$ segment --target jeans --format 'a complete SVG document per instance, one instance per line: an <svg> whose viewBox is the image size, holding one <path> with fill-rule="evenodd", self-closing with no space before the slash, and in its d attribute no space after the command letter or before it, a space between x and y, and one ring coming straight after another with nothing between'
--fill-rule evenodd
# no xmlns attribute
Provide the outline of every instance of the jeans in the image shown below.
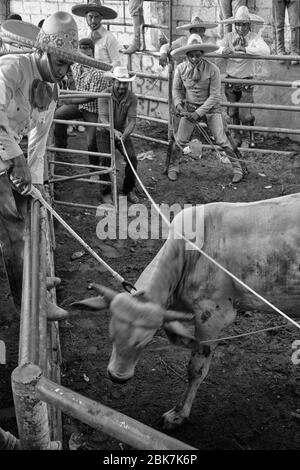
<svg viewBox="0 0 300 470"><path fill-rule="evenodd" d="M0 256L2 254L10 287L14 302L17 307L21 306L22 288L23 266L24 237L25 219L27 208L27 204L28 198L20 195L19 193L13 190L7 175L4 174L0 176L0 243L1 247L0 252Z"/></svg>
<svg viewBox="0 0 300 470"><path fill-rule="evenodd" d="M225 88L225 95L228 101L230 102L249 103L253 103L253 86L244 86L233 84L226 83ZM240 122L244 125L248 125L254 123L254 116L252 112L251 108L240 108L228 107L228 115L232 118L234 118L234 124L240 124Z"/></svg>
<svg viewBox="0 0 300 470"><path fill-rule="evenodd" d="M223 119L221 113L216 113L212 114L207 114L206 116L207 124L215 140L217 145L221 146L226 153L230 160L234 173L242 173L242 169L240 164L237 160L224 129L223 123ZM195 129L195 124L184 117L181 117L176 135L175 137L177 142L181 147L187 145L190 140ZM172 153L171 162L169 170L179 171L178 160L178 153L173 151Z"/></svg>
<svg viewBox="0 0 300 470"><path fill-rule="evenodd" d="M277 48L277 52L282 53L284 52L284 38L285 16L286 9L288 13L289 22L291 30L291 48L292 52L297 53L299 52L299 35L298 31L300 19L299 16L299 0L273 0L274 15L274 19L276 30Z"/></svg>
<svg viewBox="0 0 300 470"><path fill-rule="evenodd" d="M246 6L247 4L247 0L218 0L220 12L220 19L223 20L227 19L235 15L235 14L237 10L240 6ZM225 24L224 27L224 33L231 32L232 30L232 25L230 24Z"/></svg>
<svg viewBox="0 0 300 470"><path fill-rule="evenodd" d="M98 151L102 153L111 153L110 138L110 132L106 129L97 130L96 136L97 140ZM126 159L125 174L122 191L125 196L134 189L135 185L135 176L125 156L123 157ZM130 137L128 137L124 143L125 148L131 162L135 170L137 169L137 160L134 148ZM111 158L102 158L101 165L109 167L111 164ZM102 192L103 195L110 194L111 192L111 186L105 186ZM120 143L115 139L115 148L120 151L121 154L123 154L122 147ZM101 180L106 181L111 181L111 178L109 174L101 175Z"/></svg>
<svg viewBox="0 0 300 470"><path fill-rule="evenodd" d="M67 120L78 119L82 118L83 121L96 123L98 120L98 116L96 113L92 113L84 109L79 110L78 105L70 104L72 105L64 105L58 108L55 113L54 119L60 119ZM68 137L67 132L67 124L56 124L54 129L55 145L57 147L63 148L67 148L67 141ZM87 126L86 129L87 147L89 151L97 152L96 133L96 127L92 126ZM89 155L89 163L92 165L99 165L100 158L96 156Z"/></svg>

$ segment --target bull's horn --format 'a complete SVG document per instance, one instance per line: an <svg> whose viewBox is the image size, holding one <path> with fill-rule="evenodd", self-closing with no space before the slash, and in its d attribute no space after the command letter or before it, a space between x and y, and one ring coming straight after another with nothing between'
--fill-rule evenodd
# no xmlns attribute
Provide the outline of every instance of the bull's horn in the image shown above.
<svg viewBox="0 0 300 470"><path fill-rule="evenodd" d="M109 302L106 298L101 296L96 296L98 297L94 297L71 303L70 306L75 307L80 309L84 309L87 308L93 310L97 310L97 311L108 308L109 306Z"/></svg>
<svg viewBox="0 0 300 470"><path fill-rule="evenodd" d="M47 290L49 290L55 287L61 283L61 279L58 277L47 277L46 280L46 286Z"/></svg>
<svg viewBox="0 0 300 470"><path fill-rule="evenodd" d="M191 320L194 318L194 314L190 313L186 313L172 310L165 310L164 313L164 321L167 322L178 320L178 321L183 320L187 320L185 321Z"/></svg>
<svg viewBox="0 0 300 470"><path fill-rule="evenodd" d="M114 290L98 284L92 282L91 287L94 289L103 296L104 296L107 301L111 302L114 298L115 296L119 294L119 292L115 291Z"/></svg>
<svg viewBox="0 0 300 470"><path fill-rule="evenodd" d="M66 319L70 317L70 313L67 311L61 308L48 300L46 300L46 304L47 320L52 321L54 321Z"/></svg>

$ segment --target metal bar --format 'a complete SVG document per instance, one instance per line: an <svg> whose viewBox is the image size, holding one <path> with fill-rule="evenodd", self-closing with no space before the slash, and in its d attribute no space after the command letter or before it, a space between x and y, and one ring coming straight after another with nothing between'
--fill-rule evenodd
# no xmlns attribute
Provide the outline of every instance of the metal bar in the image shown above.
<svg viewBox="0 0 300 470"><path fill-rule="evenodd" d="M112 197L114 205L115 210L117 211L117 186L116 167L115 148L114 127L114 114L112 98L111 98L108 103L109 107L110 127L110 139L111 161L111 172L110 177L112 185Z"/></svg>
<svg viewBox="0 0 300 470"><path fill-rule="evenodd" d="M31 285L31 348L30 361L36 364L39 362L39 286L39 266L40 258L39 260L40 237L40 203L37 201L32 201L32 228L31 232L32 242L32 248L31 252L32 258Z"/></svg>
<svg viewBox="0 0 300 470"><path fill-rule="evenodd" d="M72 417L85 423L92 427L101 431L137 449L158 450L191 450L196 449L191 446L151 428L127 416L73 391L65 387L56 384L42 376L41 376L36 386L36 393L39 399L52 404L58 407L65 413Z"/></svg>
<svg viewBox="0 0 300 470"><path fill-rule="evenodd" d="M159 102L168 104L169 102L170 101L166 98L161 98L153 96L140 94L136 93L135 94L138 99L144 99L156 102Z"/></svg>
<svg viewBox="0 0 300 470"><path fill-rule="evenodd" d="M146 23L142 25L143 30L144 29L146 28L163 29L167 30L170 28L166 25L156 24L151 24L147 23L146 25Z"/></svg>
<svg viewBox="0 0 300 470"><path fill-rule="evenodd" d="M111 182L99 180L92 180L89 178L79 178L74 181L87 182L91 184L98 184L108 185L112 184ZM63 182L64 177L63 176L54 174L54 177L58 179L56 179L50 180L50 183L53 184Z"/></svg>
<svg viewBox="0 0 300 470"><path fill-rule="evenodd" d="M38 366L28 363L17 367L12 373L11 379L14 403L18 428L18 432L22 450L45 450L50 448L50 435L47 408L47 404L37 397L36 390L36 385L41 375L41 371Z"/></svg>
<svg viewBox="0 0 300 470"><path fill-rule="evenodd" d="M46 280L47 257L46 236L46 224L47 214L46 209L40 206L40 239L39 262L39 313L38 317L39 323L39 356L39 365L44 374L47 375L47 323L46 300L47 295Z"/></svg>
<svg viewBox="0 0 300 470"><path fill-rule="evenodd" d="M223 102L222 101L221 106L226 107L230 107L247 108L256 109L275 110L290 111L294 112L298 112L300 111L300 107L298 106L277 105L267 104L246 103L232 102Z"/></svg>
<svg viewBox="0 0 300 470"><path fill-rule="evenodd" d="M67 201L63 201L53 200L54 204L61 205L78 208L95 209L97 209L99 205L96 206L92 205L83 204L73 203Z"/></svg>
<svg viewBox="0 0 300 470"><path fill-rule="evenodd" d="M68 124L81 125L95 127L104 127L109 128L109 124L97 123L82 121L69 120L53 119L52 123L64 124Z"/></svg>
<svg viewBox="0 0 300 470"><path fill-rule="evenodd" d="M134 134L136 133L132 134L131 133L131 137L140 139L148 141L153 142L164 145L168 145L168 142L166 141L154 138L145 136L146 135Z"/></svg>
<svg viewBox="0 0 300 470"><path fill-rule="evenodd" d="M24 256L23 267L22 297L21 306L20 329L18 365L29 362L30 358L31 332L30 318L31 306L31 256L32 241L30 235L31 231L31 219L30 212L29 210L26 218L25 229Z"/></svg>
<svg viewBox="0 0 300 470"><path fill-rule="evenodd" d="M48 163L51 165L61 165L70 167L83 168L99 169L99 165L84 164L72 163L59 161L51 160Z"/></svg>
<svg viewBox="0 0 300 470"><path fill-rule="evenodd" d="M61 182L66 181L79 179L80 178L89 177L93 175L97 175L106 174L111 172L110 167L108 170L106 166L105 169L93 172L78 174L70 176L54 175L54 177L58 178L57 180L53 179L54 180L49 180L49 182Z"/></svg>
<svg viewBox="0 0 300 470"><path fill-rule="evenodd" d="M145 120L162 124L164 124L168 125L168 121L162 119L149 116L143 115L138 115L137 117L142 120Z"/></svg>
<svg viewBox="0 0 300 470"><path fill-rule="evenodd" d="M67 149L58 147L47 146L46 149L50 151L54 151L64 153L68 153L76 155L84 155L82 154L93 155L107 158L111 158L111 154L102 153L84 150Z"/></svg>
<svg viewBox="0 0 300 470"><path fill-rule="evenodd" d="M163 81L168 81L168 77L163 76L159 74L149 74L140 72L130 71L130 73L134 74L138 77L151 79L155 80L160 79Z"/></svg>
<svg viewBox="0 0 300 470"><path fill-rule="evenodd" d="M88 95L97 95L97 97L101 97L110 98L111 96L111 94L110 93L92 92L86 92L82 91L79 93ZM73 94L75 95L79 92L76 90L65 90L61 89L59 92L60 95L69 94Z"/></svg>
<svg viewBox="0 0 300 470"><path fill-rule="evenodd" d="M291 61L296 61L300 62L300 56L298 55L254 55L239 53L241 54L231 54L227 56L216 53L209 53L205 55L207 56L205 57L211 57L225 59L236 59L238 58L254 60L271 60L278 61L276 60Z"/></svg>
<svg viewBox="0 0 300 470"><path fill-rule="evenodd" d="M268 86L289 87L296 88L300 87L300 80L296 81L279 81L267 80L261 79L263 80L247 79L222 78L221 82L224 83L239 83L251 85L261 85Z"/></svg>

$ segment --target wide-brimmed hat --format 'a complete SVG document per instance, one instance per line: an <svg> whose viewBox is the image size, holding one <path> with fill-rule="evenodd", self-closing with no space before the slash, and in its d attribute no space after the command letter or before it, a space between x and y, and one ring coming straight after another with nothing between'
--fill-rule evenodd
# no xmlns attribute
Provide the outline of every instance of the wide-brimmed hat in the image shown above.
<svg viewBox="0 0 300 470"><path fill-rule="evenodd" d="M134 75L130 74L126 66L115 66L113 70L105 73L103 76L106 78L112 78L122 82L129 82L133 81L136 77L135 73Z"/></svg>
<svg viewBox="0 0 300 470"><path fill-rule="evenodd" d="M117 16L117 12L114 10L110 8L103 6L101 0L89 0L84 4L80 4L72 6L71 10L73 14L78 16L85 17L88 12L94 11L98 12L102 17L104 19L115 19Z"/></svg>
<svg viewBox="0 0 300 470"><path fill-rule="evenodd" d="M226 24L243 23L263 24L265 20L261 17L257 15L250 13L247 7L246 6L242 6L237 9L237 10L234 16L221 21L220 23Z"/></svg>
<svg viewBox="0 0 300 470"><path fill-rule="evenodd" d="M216 45L211 43L203 43L202 39L201 38L198 34L191 34L188 39L187 45L176 49L171 52L171 56L175 58L182 56L192 51L201 51L204 53L208 53L213 52L219 49L219 46Z"/></svg>
<svg viewBox="0 0 300 470"><path fill-rule="evenodd" d="M194 28L198 28L203 27L201 28L209 29L217 27L218 23L216 22L211 22L203 21L199 16L195 16L191 21L190 23L186 24L176 27L176 30L188 30Z"/></svg>
<svg viewBox="0 0 300 470"><path fill-rule="evenodd" d="M17 20L6 20L1 26L3 36L23 45L50 53L53 53L62 60L68 63L73 63L75 62L102 70L110 70L113 65L96 60L80 52L78 46L78 28L74 18L70 13L59 11L48 17L44 22L41 29L30 23L25 22L21 22Z"/></svg>

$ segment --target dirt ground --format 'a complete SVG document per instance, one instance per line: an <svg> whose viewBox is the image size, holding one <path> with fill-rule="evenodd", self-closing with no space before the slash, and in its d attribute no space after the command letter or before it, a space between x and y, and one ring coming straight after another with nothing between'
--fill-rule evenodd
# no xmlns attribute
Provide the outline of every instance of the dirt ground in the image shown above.
<svg viewBox="0 0 300 470"><path fill-rule="evenodd" d="M296 377L300 378L300 364L296 368L292 363L292 343L300 337L299 332L293 325L281 329L221 342L213 359L209 374L197 394L189 421L176 430L165 432L201 450L295 450L300 448L300 385L295 386ZM169 344L162 330L158 331L153 341L146 349L136 369L136 376L125 385L112 384L108 378L106 370L111 350L108 333L109 311L96 316L72 319L61 323L62 369L62 384L86 396L159 430L161 415L173 407L185 388L188 351L172 347L156 348ZM229 186L231 171L227 166L219 164L212 151L206 152L201 160L195 161L188 159L182 160L180 179L175 183L170 182L163 173L166 149L158 145L134 139L137 153L153 150L153 159L140 161L138 169L142 180L157 203L204 204L217 201L245 202L270 198L300 192L300 162L298 144L285 138L270 136L257 144L263 148L294 152L293 156L247 153L245 157L250 173L245 180L235 187ZM97 219L94 209L76 209L57 205L57 210L74 229L118 272L133 284L162 245L163 240L100 240L96 235ZM87 254L77 257L82 248L63 228L56 225L56 274L63 280L57 292L59 305L67 307L69 303L93 295L88 285L93 281L120 290L115 280ZM17 433L10 389L10 375L17 362L18 325L1 316L1 339L7 340L7 363L0 366L0 426ZM65 415L63 419L64 449L105 450L129 449L126 445ZM235 323L224 335L234 335L287 323L275 313L267 315L257 312L240 312ZM56 185L56 199L96 205L100 203L98 186L87 183L72 182ZM139 127L142 133L165 139L166 129L159 130L148 123ZM68 141L70 148L85 148L84 134L78 133ZM2 288L1 307L3 314L8 310L7 290ZM118 184L121 188L124 167L122 159L118 159ZM149 206L147 200L141 195L140 202ZM67 172L59 167L57 174ZM62 157L67 162L71 157Z"/></svg>

